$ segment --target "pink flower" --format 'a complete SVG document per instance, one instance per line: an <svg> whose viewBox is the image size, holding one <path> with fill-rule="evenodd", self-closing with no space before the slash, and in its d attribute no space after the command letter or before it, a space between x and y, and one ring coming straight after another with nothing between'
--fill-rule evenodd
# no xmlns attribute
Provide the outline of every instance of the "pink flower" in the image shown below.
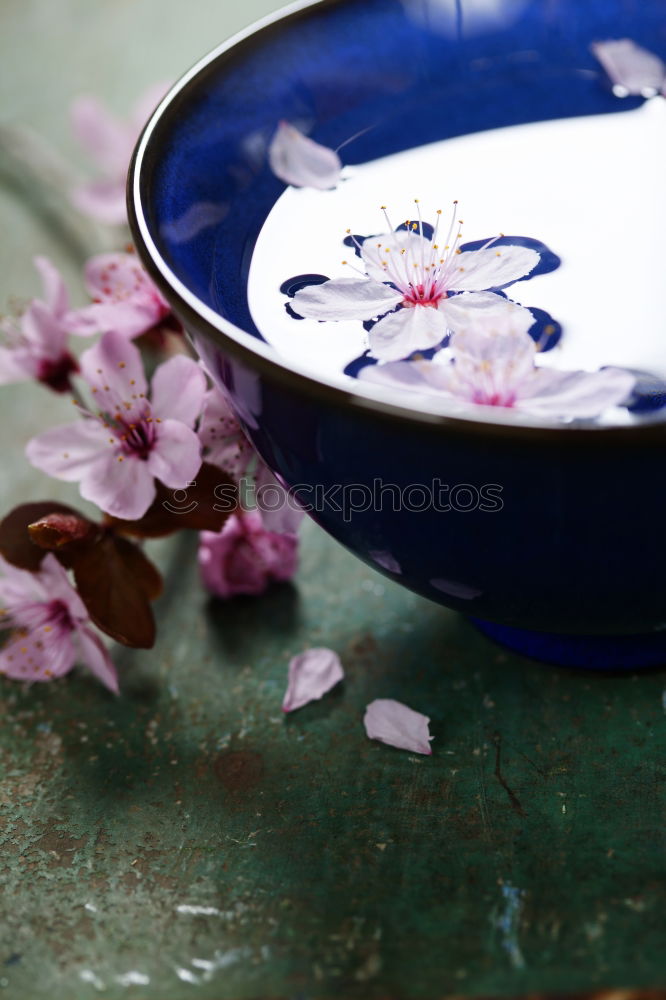
<svg viewBox="0 0 666 1000"><path fill-rule="evenodd" d="M94 97L80 97L72 104L71 121L73 130L80 143L85 147L103 175L102 179L78 186L72 193L73 204L81 211L107 224L126 224L125 182L131 155L142 128L153 109L166 91L164 83L151 87L135 106L129 120L125 122L118 120Z"/></svg>
<svg viewBox="0 0 666 1000"><path fill-rule="evenodd" d="M429 731L429 718L424 715L393 699L376 699L367 706L364 718L364 725L368 738L379 741L395 747L426 755L432 755L430 744L431 738Z"/></svg>
<svg viewBox="0 0 666 1000"><path fill-rule="evenodd" d="M97 413L84 412L84 418L74 423L50 429L28 442L26 454L31 463L50 476L67 481L79 482L81 495L111 515L125 519L141 518L156 496L155 477L172 489L184 489L194 480L201 464L201 450L198 437L192 428L199 415L205 391L205 375L195 362L181 355L172 358L158 367L152 379L150 400L139 351L119 333L109 332L81 356L81 370L96 402Z"/></svg>
<svg viewBox="0 0 666 1000"><path fill-rule="evenodd" d="M299 187L309 187L321 190L327 190L335 187L340 178L342 164L337 152L312 140L288 122L281 121L269 146L268 155L270 168L277 177L286 183Z"/></svg>
<svg viewBox="0 0 666 1000"><path fill-rule="evenodd" d="M224 470L236 481L247 475L250 467L254 461L253 477L255 481L257 506L261 513L264 527L269 531L281 534L296 534L304 513L297 502L278 481L268 467L257 455L234 415L223 393L216 387L207 392L198 433L203 448L206 461Z"/></svg>
<svg viewBox="0 0 666 1000"><path fill-rule="evenodd" d="M304 511L294 496L279 482L266 464L259 459L254 474L256 490L256 503L261 514L264 526L267 530L284 534L296 534L304 517Z"/></svg>
<svg viewBox="0 0 666 1000"><path fill-rule="evenodd" d="M224 599L239 595L257 595L263 593L272 581L287 581L296 573L297 563L298 540L295 535L274 533L264 530L261 516L255 511L232 514L219 533L205 531L200 533L199 564L204 584L214 594Z"/></svg>
<svg viewBox="0 0 666 1000"><path fill-rule="evenodd" d="M212 388L206 393L198 432L206 461L226 471L233 479L238 480L246 474L249 466L256 454L235 417L223 393L217 388Z"/></svg>
<svg viewBox="0 0 666 1000"><path fill-rule="evenodd" d="M477 250L458 250L462 221L456 221L456 201L446 237L439 236L440 211L431 240L421 234L419 223L412 223L416 229L391 231L356 243L363 269L349 264L362 277L333 279L298 290L293 297L293 310L301 317L327 321L358 319L367 321L382 316L369 330L368 339L371 354L381 362L390 362L409 357L414 351L432 348L441 342L449 331L458 331L472 326L488 328L510 313L514 324L528 331L535 317L525 308L509 301L492 290L527 277L540 261L536 250L517 245L492 248L493 239Z"/></svg>
<svg viewBox="0 0 666 1000"><path fill-rule="evenodd" d="M0 600L3 606L0 619L0 629L11 629L8 640L0 651L0 673L13 679L27 681L47 681L67 674L79 660L111 691L118 694L118 682L115 668L103 643L90 624L85 606L69 581L66 572L52 553L44 556L39 572L33 573L18 569L0 558Z"/></svg>
<svg viewBox="0 0 666 1000"><path fill-rule="evenodd" d="M629 396L636 379L629 373L620 369L610 368L594 372L578 371L563 371L535 365L536 346L531 337L520 329L503 328L468 330L452 336L451 351L441 351L446 360L404 362L366 367L359 376L366 380L441 399L447 409L469 409L469 405L510 408L535 417L570 419L598 417L605 409L622 403Z"/></svg>
<svg viewBox="0 0 666 1000"><path fill-rule="evenodd" d="M68 334L73 333L84 333L78 321L78 313L70 310L67 290L58 271L46 257L36 257L34 263L42 278L44 299L34 299L18 321L6 321L2 326L6 339L6 345L0 347L0 385L35 378L55 391L64 392L70 388L70 376L78 370L78 364L68 349Z"/></svg>
<svg viewBox="0 0 666 1000"><path fill-rule="evenodd" d="M88 260L85 269L86 288L93 299L93 304L77 311L76 316L79 329L90 333L113 330L128 338L132 338L161 326L180 331L182 327L173 315L170 307L139 262L135 254L121 253L109 253L95 256Z"/></svg>
<svg viewBox="0 0 666 1000"><path fill-rule="evenodd" d="M289 664L288 685L283 701L282 708L285 713L293 711L315 700L319 700L338 683L344 678L344 671L339 656L332 650L325 648L311 648L292 658Z"/></svg>

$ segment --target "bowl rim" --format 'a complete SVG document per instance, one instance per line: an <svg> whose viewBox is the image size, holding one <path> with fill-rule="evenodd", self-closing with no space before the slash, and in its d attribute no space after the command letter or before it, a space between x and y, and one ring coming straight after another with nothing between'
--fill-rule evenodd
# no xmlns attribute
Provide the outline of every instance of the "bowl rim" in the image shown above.
<svg viewBox="0 0 666 1000"><path fill-rule="evenodd" d="M493 420L474 415L448 414L434 408L418 409L400 401L402 394L398 390L354 379L354 388L343 374L337 377L320 374L286 359L269 343L254 336L220 315L190 290L171 269L151 236L141 195L142 178L158 157L151 141L156 128L169 113L175 98L196 82L203 71L240 44L283 22L316 8L336 6L349 0L295 0L235 33L201 58L174 83L156 107L144 127L134 149L128 171L126 192L129 226L138 255L151 278L187 327L201 330L227 353L249 368L291 390L352 411L362 411L404 426L467 435L520 440L539 444L608 446L665 444L666 420L656 419L631 424L601 425L541 421L513 411L505 413L498 408Z"/></svg>

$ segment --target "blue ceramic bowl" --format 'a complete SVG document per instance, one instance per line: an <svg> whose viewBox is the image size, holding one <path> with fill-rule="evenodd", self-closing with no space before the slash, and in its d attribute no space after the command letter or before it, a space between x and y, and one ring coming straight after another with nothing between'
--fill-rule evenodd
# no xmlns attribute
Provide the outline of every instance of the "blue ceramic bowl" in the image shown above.
<svg viewBox="0 0 666 1000"><path fill-rule="evenodd" d="M327 0L293 7L216 49L182 78L157 109L137 146L129 182L131 228L144 264L186 326L213 376L228 390L238 416L261 457L304 503L320 507L311 515L328 532L366 562L415 591L472 617L489 633L525 653L563 664L617 669L666 663L665 422L611 427L548 425L445 416L411 409L407 397L390 398L373 384L323 377L282 359L255 329L248 307L247 283L250 255L264 220L284 188L246 137L271 135L280 119L312 121L311 137L330 147L374 124L351 148L348 162L364 162L434 140L515 124L618 111L618 100L599 82L603 75L588 48L592 39L627 36L654 50L666 45L663 4L649 0L638 5L619 0L536 0L489 5L477 0L445 0L455 31L433 32L399 0ZM422 509L422 494L412 490L407 503L394 503L395 489L443 484L438 504ZM496 13L477 30L465 32L468 14L491 7ZM444 114L433 116L421 98L425 87L440 98ZM641 99L627 98L621 110L636 106Z"/></svg>

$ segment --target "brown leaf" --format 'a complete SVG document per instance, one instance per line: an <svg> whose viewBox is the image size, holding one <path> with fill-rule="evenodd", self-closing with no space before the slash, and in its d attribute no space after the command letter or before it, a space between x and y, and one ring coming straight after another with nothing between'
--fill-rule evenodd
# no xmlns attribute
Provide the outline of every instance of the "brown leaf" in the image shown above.
<svg viewBox="0 0 666 1000"><path fill-rule="evenodd" d="M30 524L28 530L31 541L40 548L53 551L62 549L73 543L80 543L91 542L98 531L98 526L78 514L56 513L51 513Z"/></svg>
<svg viewBox="0 0 666 1000"><path fill-rule="evenodd" d="M137 546L127 539L105 533L92 545L73 548L70 561L78 591L93 622L119 643L136 648L151 648L155 640L155 623L150 602L161 594L162 580L158 571Z"/></svg>
<svg viewBox="0 0 666 1000"><path fill-rule="evenodd" d="M194 483L182 490L170 489L158 482L156 499L143 517L135 521L128 521L112 518L106 520L116 530L125 534L141 537L160 537L183 529L219 531L228 517L237 507L237 486L225 472L215 466L205 463L201 467Z"/></svg>
<svg viewBox="0 0 666 1000"><path fill-rule="evenodd" d="M45 554L44 550L32 541L28 530L30 525L54 514L80 518L78 512L68 506L49 500L20 505L12 510L0 523L0 553L7 561L16 566L33 572L37 571Z"/></svg>

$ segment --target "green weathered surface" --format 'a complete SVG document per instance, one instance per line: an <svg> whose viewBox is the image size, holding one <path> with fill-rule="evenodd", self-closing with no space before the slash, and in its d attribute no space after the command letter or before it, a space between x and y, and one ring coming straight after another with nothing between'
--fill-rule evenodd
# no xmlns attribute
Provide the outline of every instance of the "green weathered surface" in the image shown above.
<svg viewBox="0 0 666 1000"><path fill-rule="evenodd" d="M211 603L198 586L192 539L154 546L168 579L159 607L160 637L152 653L117 650L124 695L116 700L83 674L46 686L0 685L3 724L0 730L0 996L80 1000L97 995L158 1000L297 997L420 998L619 986L666 986L664 927L664 673L619 677L589 676L540 666L499 651L463 620L381 579L308 524L297 585L276 587L262 599ZM119 111L154 78L173 76L217 39L273 4L256 0L236 12L208 2L184 5L171 1L4 0L0 89L13 97L2 118L31 124L70 158L74 151L64 134L68 99L85 89L107 96ZM38 290L29 260L35 252L50 252L74 280L79 252L7 178L0 192L3 239L0 305ZM22 444L34 432L69 415L69 405L31 387L2 390L3 509L26 498L73 499L73 491L46 481L22 462ZM285 719L280 710L288 658L310 644L333 646L348 669L345 685L325 700ZM381 696L398 698L432 717L434 755L426 760L365 740L361 720L365 703Z"/></svg>

